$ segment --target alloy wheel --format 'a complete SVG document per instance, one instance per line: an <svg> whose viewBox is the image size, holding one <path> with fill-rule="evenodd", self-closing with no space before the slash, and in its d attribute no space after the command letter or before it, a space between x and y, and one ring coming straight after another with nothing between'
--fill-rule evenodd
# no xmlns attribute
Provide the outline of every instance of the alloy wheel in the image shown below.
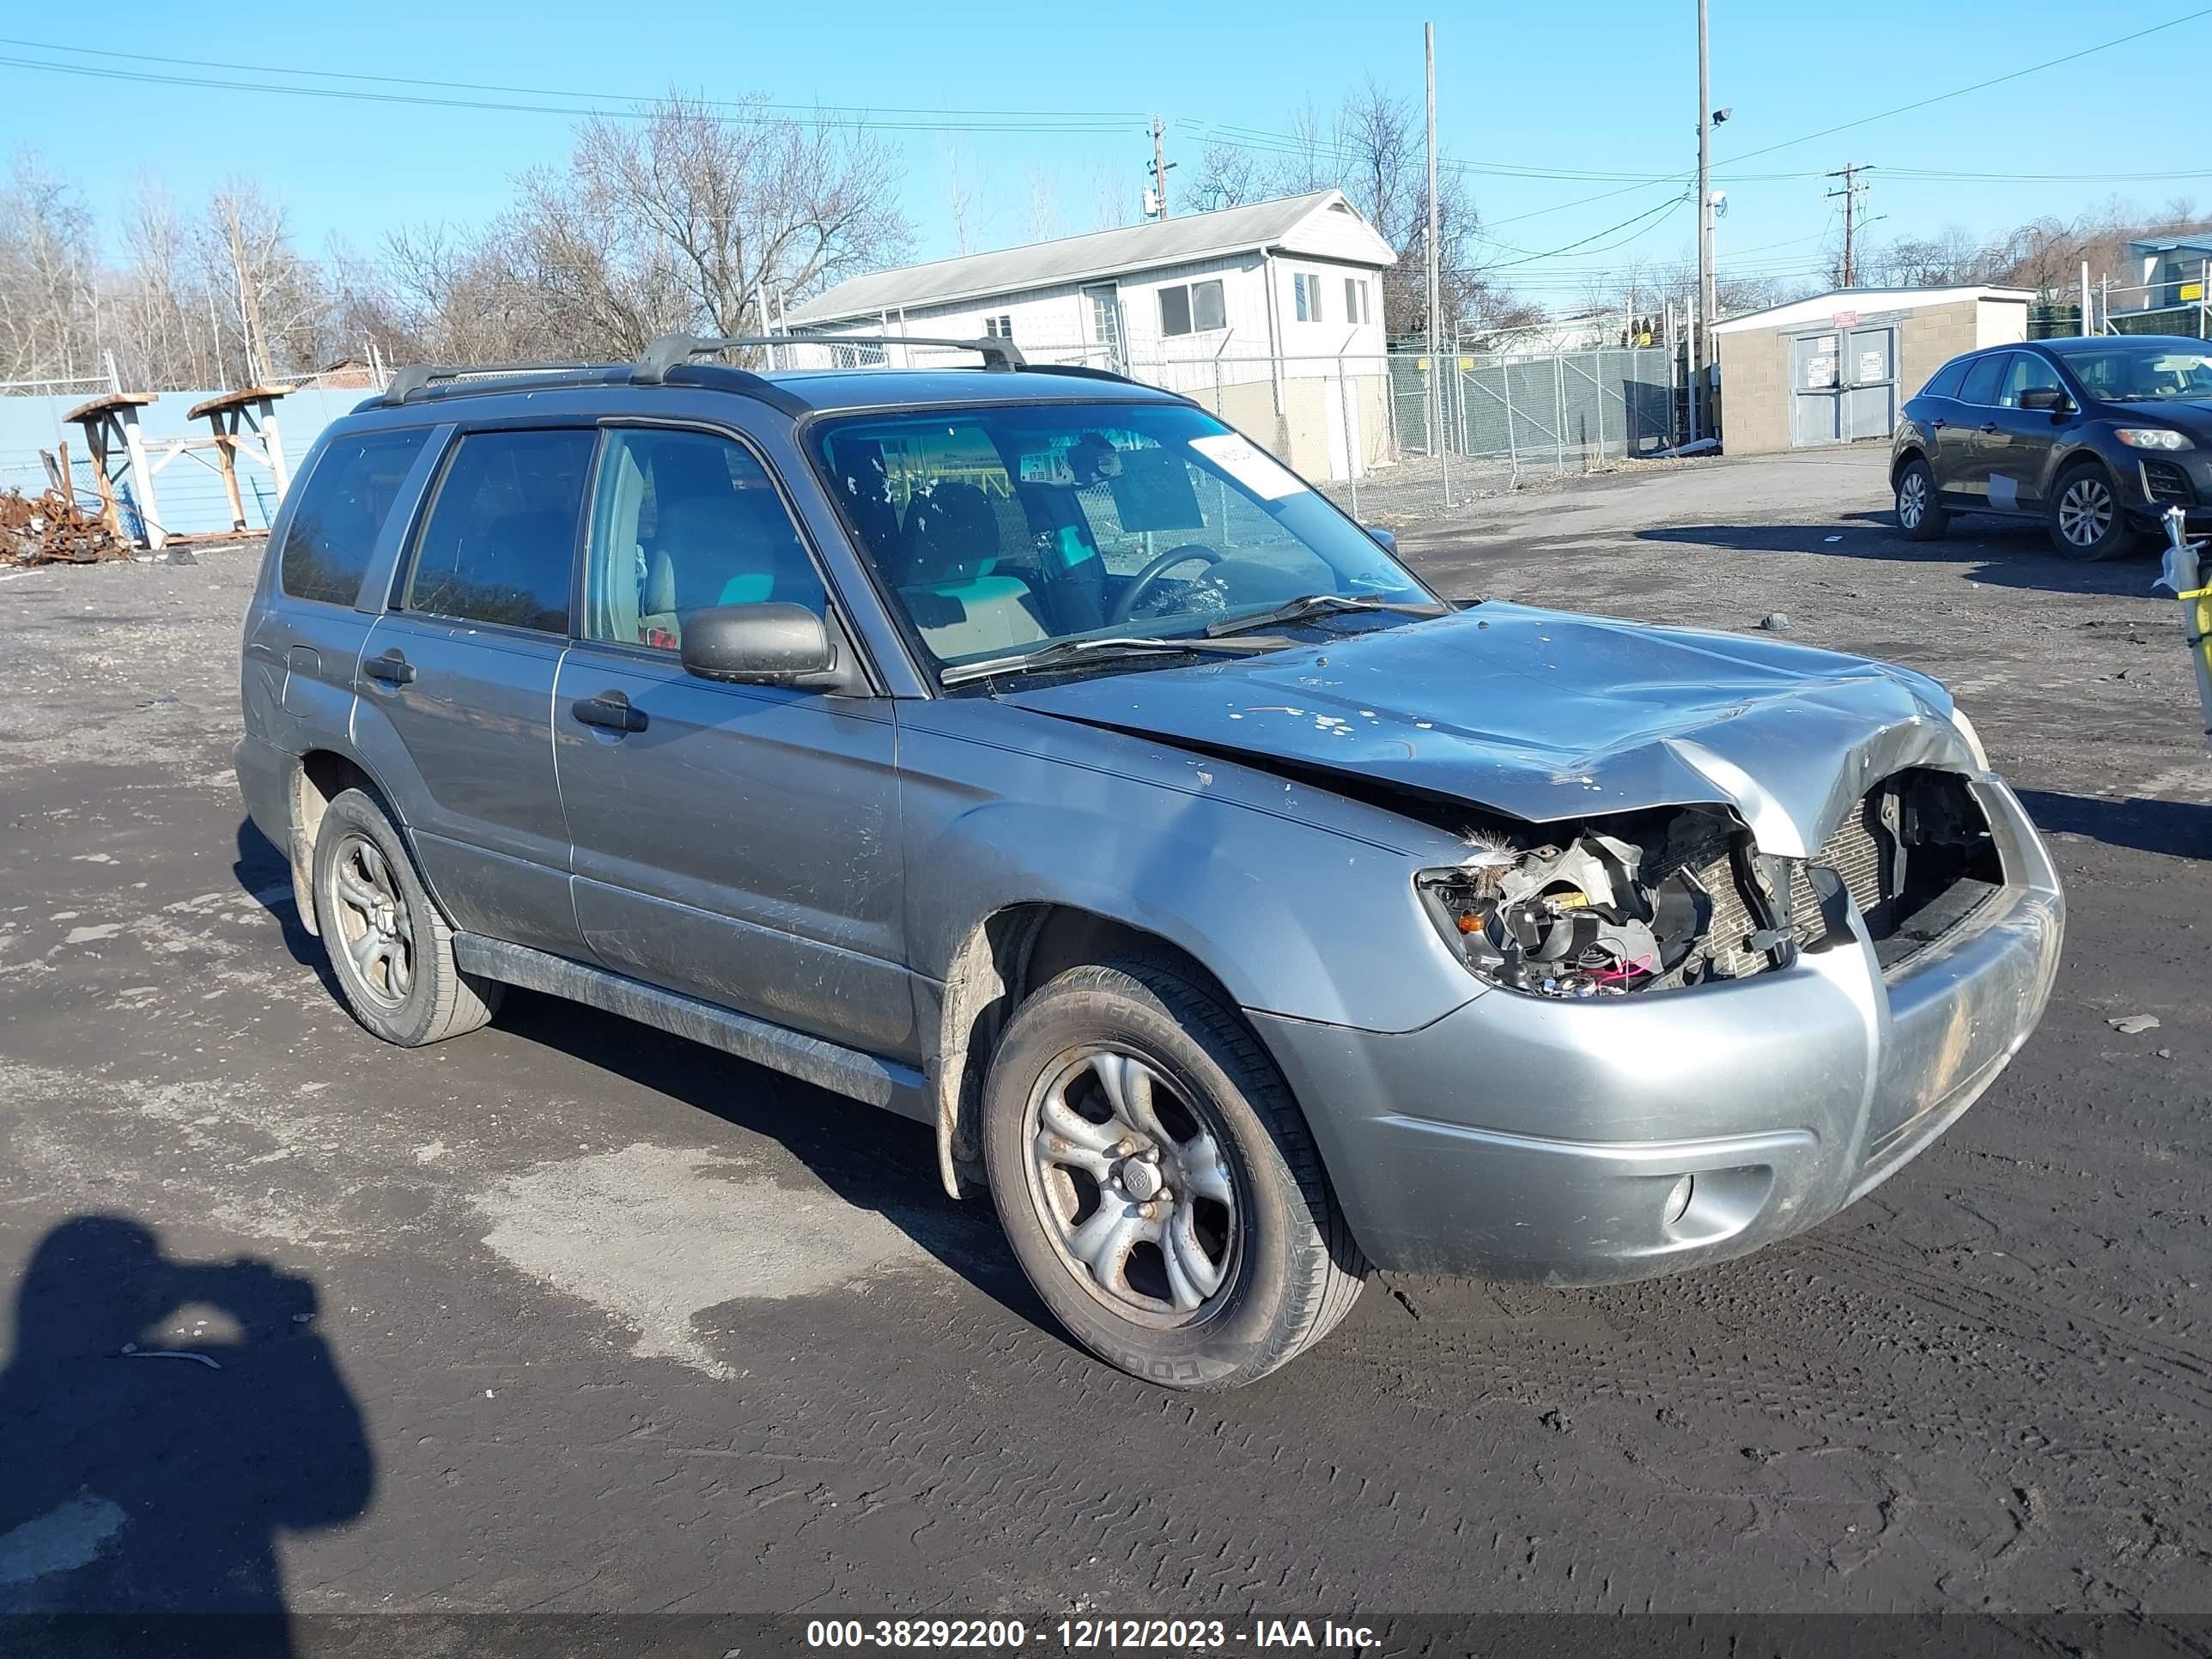
<svg viewBox="0 0 2212 1659"><path fill-rule="evenodd" d="M339 946L348 958L356 984L372 1001L385 1008L396 1008L405 1002L414 988L415 939L413 919L382 850L364 835L349 834L340 842L331 872Z"/></svg>
<svg viewBox="0 0 2212 1659"><path fill-rule="evenodd" d="M1897 512L1902 527L1908 531L1917 528L1924 514L1927 503L1927 489L1925 476L1917 470L1907 473L1898 488Z"/></svg>
<svg viewBox="0 0 2212 1659"><path fill-rule="evenodd" d="M1230 1285L1241 1239L1238 1194L1219 1139L1199 1109L1147 1061L1124 1049L1087 1048L1066 1056L1039 1080L1028 1114L1030 1196L1055 1249L1077 1281L1117 1313L1152 1323L1191 1324L1210 1314Z"/></svg>
<svg viewBox="0 0 2212 1659"><path fill-rule="evenodd" d="M2075 480L2062 494L2058 508L2059 532L2070 545L2086 549L2094 547L2107 534L2115 516L2116 504L2111 489L2101 477L2087 474Z"/></svg>

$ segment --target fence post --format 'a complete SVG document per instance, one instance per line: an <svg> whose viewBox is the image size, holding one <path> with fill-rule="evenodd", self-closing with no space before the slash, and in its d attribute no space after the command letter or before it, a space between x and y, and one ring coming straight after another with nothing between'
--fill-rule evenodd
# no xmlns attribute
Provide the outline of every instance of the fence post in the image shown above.
<svg viewBox="0 0 2212 1659"><path fill-rule="evenodd" d="M1446 406L1445 382L1442 376L1442 358L1432 356L1431 372L1436 388L1436 404L1438 414L1438 429L1435 441L1440 461L1443 503L1447 509L1453 505L1449 472L1450 444L1449 429L1443 424L1449 415Z"/></svg>
<svg viewBox="0 0 2212 1659"><path fill-rule="evenodd" d="M1603 416L1604 389L1602 378L1604 352L1601 347L1594 356L1596 369L1595 380L1595 412L1599 464L1601 470L1607 457Z"/></svg>
<svg viewBox="0 0 2212 1659"><path fill-rule="evenodd" d="M1509 474L1508 490L1518 489L1517 441L1510 390L1510 360L1501 356L1498 365L1500 373L1508 445Z"/></svg>
<svg viewBox="0 0 2212 1659"><path fill-rule="evenodd" d="M1340 417L1345 436L1345 449L1352 514L1356 520L1358 514L1358 479L1360 465L1358 435L1355 428L1346 357L1339 354L1339 380Z"/></svg>
<svg viewBox="0 0 2212 1659"><path fill-rule="evenodd" d="M1554 386L1553 426L1555 457L1555 475L1565 476L1564 456L1565 398L1563 357L1555 354L1553 360Z"/></svg>

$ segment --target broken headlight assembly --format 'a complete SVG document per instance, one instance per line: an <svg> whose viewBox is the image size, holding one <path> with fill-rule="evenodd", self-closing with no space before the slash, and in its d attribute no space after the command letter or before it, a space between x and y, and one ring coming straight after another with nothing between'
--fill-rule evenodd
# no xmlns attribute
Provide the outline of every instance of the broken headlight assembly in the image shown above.
<svg viewBox="0 0 2212 1659"><path fill-rule="evenodd" d="M1784 859L1759 852L1739 820L1718 809L1692 806L1566 826L1486 828L1466 832L1470 854L1458 866L1421 872L1416 887L1432 922L1471 972L1489 983L1528 994L1571 1000L1615 996L1736 979L1790 965L1802 952L1853 939L1852 911L1884 969L1895 969L1960 924L2004 879L1984 813L1964 778L1916 768L1883 780L1858 801L1812 860Z"/></svg>
<svg viewBox="0 0 2212 1659"><path fill-rule="evenodd" d="M1600 825L1585 824L1545 842L1486 830L1468 832L1471 856L1457 867L1423 872L1416 884L1432 921L1474 974L1492 984L1533 994L1574 1000L1615 996L1741 976L1793 960L1799 943L1787 914L1795 866L1754 854L1740 824L1722 812L1691 808Z"/></svg>

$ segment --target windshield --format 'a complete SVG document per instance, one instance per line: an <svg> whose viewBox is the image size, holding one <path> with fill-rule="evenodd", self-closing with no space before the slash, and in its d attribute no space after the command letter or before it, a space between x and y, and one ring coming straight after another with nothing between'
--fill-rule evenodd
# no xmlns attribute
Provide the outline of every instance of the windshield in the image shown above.
<svg viewBox="0 0 2212 1659"><path fill-rule="evenodd" d="M823 422L811 438L824 474L910 630L940 669L1081 638L1199 636L1208 623L1267 611L1313 593L1418 604L1431 597L1382 546L1265 453L1199 409L1184 405L1059 404L961 407L927 414L868 415Z"/></svg>
<svg viewBox="0 0 2212 1659"><path fill-rule="evenodd" d="M2148 401L2212 398L2212 358L2203 347L2166 341L2126 341L2116 338L2055 349L2092 397L2106 401Z"/></svg>

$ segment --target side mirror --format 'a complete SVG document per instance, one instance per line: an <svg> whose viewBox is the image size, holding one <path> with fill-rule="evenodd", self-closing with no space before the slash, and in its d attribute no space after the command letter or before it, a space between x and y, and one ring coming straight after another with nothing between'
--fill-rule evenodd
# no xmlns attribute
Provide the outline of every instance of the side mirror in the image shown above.
<svg viewBox="0 0 2212 1659"><path fill-rule="evenodd" d="M847 677L839 672L837 648L821 617L804 605L783 602L761 602L703 608L684 618L681 629L681 661L685 672L705 679L726 683L825 688L842 686Z"/></svg>
<svg viewBox="0 0 2212 1659"><path fill-rule="evenodd" d="M2071 400L2062 388L2056 387L2031 387L2021 392L2019 401L2021 409L2057 412L2072 408Z"/></svg>
<svg viewBox="0 0 2212 1659"><path fill-rule="evenodd" d="M1378 544L1395 556L1397 551L1397 541L1394 532L1388 528L1377 526L1364 526L1364 532Z"/></svg>

